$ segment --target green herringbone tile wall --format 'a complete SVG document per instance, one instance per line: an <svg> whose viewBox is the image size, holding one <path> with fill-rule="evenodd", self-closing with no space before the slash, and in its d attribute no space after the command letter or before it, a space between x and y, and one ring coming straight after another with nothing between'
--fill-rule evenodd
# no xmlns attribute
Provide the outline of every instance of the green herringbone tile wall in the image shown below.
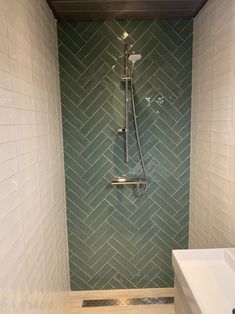
<svg viewBox="0 0 235 314"><path fill-rule="evenodd" d="M186 248L188 243L189 159L190 133L192 26L192 20L120 20L105 21L60 22L58 27L64 138L70 262L71 286L73 290L160 287L173 286L173 273L171 265L171 249ZM131 187L113 187L110 183L113 177L125 174L141 174L141 170L130 111L130 160L127 165L124 161L124 141L122 135L116 134L115 129L124 126L124 92L120 77L123 71L122 56L123 45L120 39L125 31L130 35L126 40L132 46L131 51L140 51L143 57L136 66L135 77L136 107L139 125L140 138L149 177L149 187L146 195L136 198Z"/></svg>

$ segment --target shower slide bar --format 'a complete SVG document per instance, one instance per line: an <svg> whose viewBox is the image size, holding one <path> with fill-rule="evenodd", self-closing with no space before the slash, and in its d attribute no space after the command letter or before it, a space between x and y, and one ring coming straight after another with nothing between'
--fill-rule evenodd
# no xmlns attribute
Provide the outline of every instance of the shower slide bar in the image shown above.
<svg viewBox="0 0 235 314"><path fill-rule="evenodd" d="M122 81L124 81L125 89L125 127L116 129L117 133L123 133L125 136L125 160L127 164L129 157L129 139L128 141L129 133L128 108L129 100L131 101L132 107L133 120L134 124L136 140L143 172L143 178L138 176L134 177L120 176L122 177L115 177L112 181L112 185L136 185L136 194L138 197L144 194L147 190L147 172L145 166L139 135L138 128L136 112L135 108L134 91L133 81L134 71L134 66L137 61L141 60L142 56L140 53L135 53L133 52L129 54L128 45L124 43L124 73L121 77ZM131 68L129 67L131 62ZM130 87L130 93L128 92Z"/></svg>
<svg viewBox="0 0 235 314"><path fill-rule="evenodd" d="M127 76L128 78L128 66L127 62L128 58L128 46L126 43L124 46L124 76L121 77L124 78L125 76L125 138L125 158L127 163L129 159L128 136L128 100L128 81Z"/></svg>

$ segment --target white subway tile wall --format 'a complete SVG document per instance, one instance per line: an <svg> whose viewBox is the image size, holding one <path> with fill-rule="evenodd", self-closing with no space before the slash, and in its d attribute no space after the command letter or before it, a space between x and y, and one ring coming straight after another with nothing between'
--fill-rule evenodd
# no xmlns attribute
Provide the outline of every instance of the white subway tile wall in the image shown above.
<svg viewBox="0 0 235 314"><path fill-rule="evenodd" d="M190 229L190 248L216 247L226 247L235 246L235 40L235 0L209 0L194 21L193 77L192 116L191 173Z"/></svg>
<svg viewBox="0 0 235 314"><path fill-rule="evenodd" d="M0 0L0 314L63 314L68 313L68 294L69 286L67 236L63 165L62 125L61 117L58 67L56 23L53 16L44 0Z"/></svg>

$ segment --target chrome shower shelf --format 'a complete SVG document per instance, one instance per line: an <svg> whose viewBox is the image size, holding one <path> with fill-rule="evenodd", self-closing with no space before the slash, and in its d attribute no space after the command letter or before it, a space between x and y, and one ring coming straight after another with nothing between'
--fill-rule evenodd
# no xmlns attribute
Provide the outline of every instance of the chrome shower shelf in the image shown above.
<svg viewBox="0 0 235 314"><path fill-rule="evenodd" d="M141 178L137 177L132 178L124 177L117 177L112 180L112 185L134 185L147 184L147 183L146 179Z"/></svg>

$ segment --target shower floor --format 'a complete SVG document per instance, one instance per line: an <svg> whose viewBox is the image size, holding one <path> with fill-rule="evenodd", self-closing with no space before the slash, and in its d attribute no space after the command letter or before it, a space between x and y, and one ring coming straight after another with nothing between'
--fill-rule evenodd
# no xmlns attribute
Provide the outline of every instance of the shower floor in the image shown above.
<svg viewBox="0 0 235 314"><path fill-rule="evenodd" d="M174 297L174 289L167 289L141 289L102 291L91 291L71 292L70 305L70 314L99 314L103 313L106 314L110 313L123 314L175 314L174 308L174 304L149 304L127 305L125 300L130 299L144 299L148 298L153 299L169 297L171 298ZM86 300L105 300L114 299L118 299L121 305L106 306L88 307L82 307L83 301Z"/></svg>

